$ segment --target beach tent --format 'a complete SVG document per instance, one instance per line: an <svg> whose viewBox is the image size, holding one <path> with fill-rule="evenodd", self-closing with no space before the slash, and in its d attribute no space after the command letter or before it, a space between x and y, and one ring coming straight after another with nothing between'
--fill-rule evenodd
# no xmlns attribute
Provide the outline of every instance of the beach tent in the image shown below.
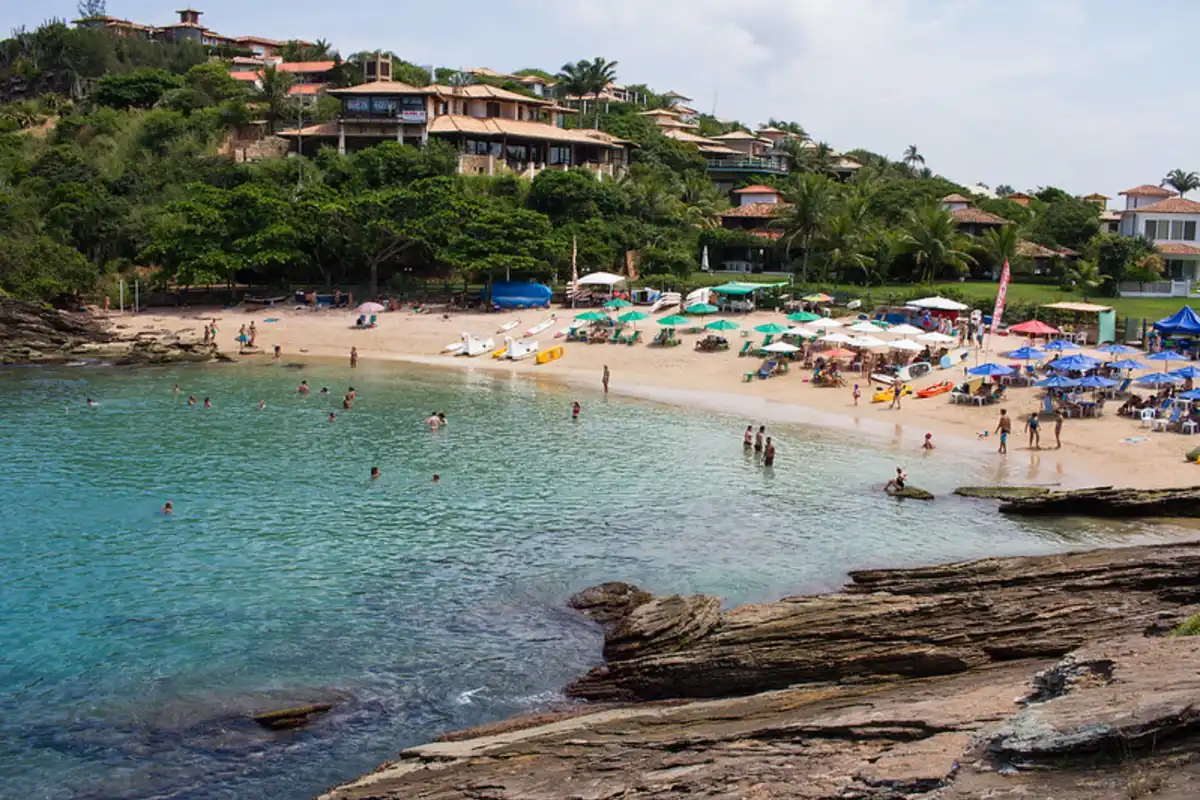
<svg viewBox="0 0 1200 800"><path fill-rule="evenodd" d="M703 315L715 313L719 310L716 306L705 303L697 303L687 307L685 311L687 314L698 315Z"/></svg>
<svg viewBox="0 0 1200 800"><path fill-rule="evenodd" d="M784 326L774 323L765 323L754 328L755 331L766 334L775 335L786 333L785 332L789 329Z"/></svg>
<svg viewBox="0 0 1200 800"><path fill-rule="evenodd" d="M630 311L618 317L619 321L628 323L646 319L650 317L650 315L641 311L633 310L635 311Z"/></svg>
<svg viewBox="0 0 1200 800"><path fill-rule="evenodd" d="M821 334L814 330L800 326L796 326L786 330L783 335L811 339L817 338Z"/></svg>
<svg viewBox="0 0 1200 800"><path fill-rule="evenodd" d="M624 277L605 272L594 272L581 277L578 281L578 285L597 285L610 287L627 280Z"/></svg>
<svg viewBox="0 0 1200 800"><path fill-rule="evenodd" d="M1058 329L1038 320L1031 320L1012 326L1008 329L1010 332L1034 336L1047 336L1058 332Z"/></svg>
<svg viewBox="0 0 1200 800"><path fill-rule="evenodd" d="M608 309L618 309L630 307L634 304L623 299L617 298L607 301L603 306Z"/></svg>
<svg viewBox="0 0 1200 800"><path fill-rule="evenodd" d="M1066 350L1079 349L1079 346L1072 342L1064 339L1059 339L1047 343L1043 348L1046 350L1061 351Z"/></svg>
<svg viewBox="0 0 1200 800"><path fill-rule="evenodd" d="M1012 374L1014 370L1010 367L1004 365L993 363L987 363L970 369L967 371L971 375L990 377L1004 376Z"/></svg>
<svg viewBox="0 0 1200 800"><path fill-rule="evenodd" d="M967 305L942 297L929 297L907 302L906 306L915 308L944 311L964 311L970 309Z"/></svg>
<svg viewBox="0 0 1200 800"><path fill-rule="evenodd" d="M1125 370L1129 370L1146 369L1148 366L1136 360L1126 359L1112 362L1108 362L1107 366L1114 369Z"/></svg>
<svg viewBox="0 0 1200 800"><path fill-rule="evenodd" d="M818 353L816 355L832 359L854 358L857 354L852 351L841 348L834 348L829 350Z"/></svg>
<svg viewBox="0 0 1200 800"><path fill-rule="evenodd" d="M1114 355L1132 355L1140 353L1138 349L1120 344L1114 343L1097 348L1099 352Z"/></svg>
<svg viewBox="0 0 1200 800"><path fill-rule="evenodd" d="M1200 318L1190 306L1185 306L1173 315L1154 323L1153 328L1162 333L1178 335L1200 335Z"/></svg>
<svg viewBox="0 0 1200 800"><path fill-rule="evenodd" d="M807 295L802 298L805 302L816 303L828 303L832 302L834 298L824 293L814 293L816 294Z"/></svg>
<svg viewBox="0 0 1200 800"><path fill-rule="evenodd" d="M822 342L834 344L854 344L854 338L844 333L833 333L821 337L820 341Z"/></svg>
<svg viewBox="0 0 1200 800"><path fill-rule="evenodd" d="M955 337L945 334L937 332L930 332L918 336L916 340L921 343L936 344L949 344L957 341Z"/></svg>
<svg viewBox="0 0 1200 800"><path fill-rule="evenodd" d="M799 311L788 315L789 321L800 323L815 321L821 319L821 315L810 312Z"/></svg>
<svg viewBox="0 0 1200 800"><path fill-rule="evenodd" d="M1170 373L1171 374L1184 379L1195 379L1200 378L1200 369L1193 365L1188 365L1184 367L1176 370L1171 370Z"/></svg>
<svg viewBox="0 0 1200 800"><path fill-rule="evenodd" d="M579 314L575 318L575 320L586 322L593 322L606 320L608 317L606 313L599 311L590 311Z"/></svg>
<svg viewBox="0 0 1200 800"><path fill-rule="evenodd" d="M665 327L676 327L686 325L692 322L687 317L679 315L671 315L657 320L658 324Z"/></svg>
<svg viewBox="0 0 1200 800"><path fill-rule="evenodd" d="M870 335L855 336L851 342L852 346L863 348L869 348L882 347L888 344L886 341Z"/></svg>
<svg viewBox="0 0 1200 800"><path fill-rule="evenodd" d="M720 319L708 323L704 326L706 330L710 330L725 331L738 329L740 326L736 323L724 319Z"/></svg>
<svg viewBox="0 0 1200 800"><path fill-rule="evenodd" d="M730 282L712 288L712 292L723 295L734 296L746 296L765 289L776 288L787 285L786 282L768 283L757 283Z"/></svg>
<svg viewBox="0 0 1200 800"><path fill-rule="evenodd" d="M1115 342L1116 312L1112 307L1088 303L1065 301L1041 305L1041 307L1070 312L1077 314L1096 314L1096 343Z"/></svg>
<svg viewBox="0 0 1200 800"><path fill-rule="evenodd" d="M880 332L880 327L868 321L861 321L850 326L848 330L853 331L858 333L873 334Z"/></svg>
<svg viewBox="0 0 1200 800"><path fill-rule="evenodd" d="M1173 385L1182 382L1182 379L1168 373L1153 373L1139 377L1135 380L1139 385L1150 386Z"/></svg>
<svg viewBox="0 0 1200 800"><path fill-rule="evenodd" d="M1081 388L1110 388L1117 385L1117 381L1100 376L1086 376L1078 382Z"/></svg>
<svg viewBox="0 0 1200 800"><path fill-rule="evenodd" d="M918 352L924 349L921 344L905 339L892 341L889 345L890 349L912 352Z"/></svg>

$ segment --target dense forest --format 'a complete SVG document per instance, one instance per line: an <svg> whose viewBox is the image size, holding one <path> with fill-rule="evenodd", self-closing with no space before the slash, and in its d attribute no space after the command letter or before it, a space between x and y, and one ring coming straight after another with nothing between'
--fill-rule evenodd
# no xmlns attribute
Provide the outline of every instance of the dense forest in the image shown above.
<svg viewBox="0 0 1200 800"><path fill-rule="evenodd" d="M0 293L29 298L94 297L131 269L147 270L160 285L256 283L283 287L340 284L403 288L426 277L478 281L505 275L564 280L575 249L580 270L620 270L633 259L641 276L668 275L680 283L699 268L701 248L740 245L780 248L801 281L817 283L836 280L866 284L992 274L1007 257L1020 275L1033 269L1017 250L1023 240L1076 250L1083 258L1056 266L1051 279L1098 287L1161 268L1149 243L1099 233L1098 208L1053 188L1041 189L1027 208L1009 200L979 198L976 206L1014 221L999 233L978 240L961 233L939 200L964 188L933 174L914 145L897 161L861 150L845 153L865 165L848 183L835 180L834 151L827 144L793 148L796 170L774 182L790 205L773 223L782 235L775 244L719 227L729 199L715 189L697 147L668 138L632 104L596 104L569 124L596 127L634 142L632 166L621 179L600 181L584 170L543 172L534 179L458 175L456 152L435 141L421 148L391 142L346 156L326 148L313 159L287 158L239 165L227 154L230 135L253 119L332 119L336 102L297 109L287 98L286 76L265 70L261 90L250 90L231 77L221 55L203 47L117 39L55 21L0 42L0 81L8 101L0 105ZM361 73L352 57L344 62L323 42L316 47L290 45L292 58L329 57L346 66L336 80L353 83ZM596 65L611 77L616 65L600 59L562 67L559 78L577 90ZM396 78L415 83L458 79L397 60ZM746 126L701 116L700 131L709 135ZM769 121L804 136L795 122ZM664 100L643 85L649 105Z"/></svg>

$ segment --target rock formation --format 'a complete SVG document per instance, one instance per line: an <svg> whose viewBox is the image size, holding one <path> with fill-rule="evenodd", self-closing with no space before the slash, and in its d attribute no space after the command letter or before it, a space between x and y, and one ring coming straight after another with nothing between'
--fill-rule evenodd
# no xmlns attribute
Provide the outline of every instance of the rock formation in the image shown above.
<svg viewBox="0 0 1200 800"><path fill-rule="evenodd" d="M799 683L945 675L1014 659L1057 657L1088 642L1121 634L1166 631L1192 613L1185 605L1200 601L1200 542L1021 558L993 559L915 569L858 571L842 592L739 607L722 612L716 597L653 597L633 607L623 619L606 618L605 663L567 687L568 695L589 700L641 700L727 697L784 688ZM622 585L622 597L643 597Z"/></svg>
<svg viewBox="0 0 1200 800"><path fill-rule="evenodd" d="M1050 489L1042 487L1024 486L966 486L955 488L954 494L958 496L974 498L1008 500L1044 495L1049 493Z"/></svg>
<svg viewBox="0 0 1200 800"><path fill-rule="evenodd" d="M1131 489L1115 489L1110 486L1072 491L1054 492L1032 497L1012 498L1000 506L1001 513L1031 515L1073 515L1119 517L1200 517L1200 487L1153 490Z"/></svg>

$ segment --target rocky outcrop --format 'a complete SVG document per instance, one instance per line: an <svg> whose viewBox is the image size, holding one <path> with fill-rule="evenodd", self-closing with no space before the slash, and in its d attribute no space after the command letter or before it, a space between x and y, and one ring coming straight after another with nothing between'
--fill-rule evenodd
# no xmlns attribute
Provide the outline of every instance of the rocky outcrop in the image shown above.
<svg viewBox="0 0 1200 800"><path fill-rule="evenodd" d="M1062 663L1019 661L945 677L905 681L796 687L743 698L609 709L409 749L371 775L329 791L321 800L564 800L642 800L693 797L766 800L953 800L1054 798L1058 800L1127 800L1140 797L1183 798L1200 796L1200 761L1191 757L1198 742L1194 699L1200 686L1195 667L1200 654L1200 638L1133 638L1083 648ZM1073 675L1050 694L1034 700L1033 678L1041 669Z"/></svg>
<svg viewBox="0 0 1200 800"><path fill-rule="evenodd" d="M1130 489L1115 489L1110 486L1091 489L1049 493L1038 496L1011 499L1000 506L1001 513L1031 515L1072 515L1118 517L1200 517L1200 487L1152 490Z"/></svg>
<svg viewBox="0 0 1200 800"><path fill-rule="evenodd" d="M931 493L925 490L912 486L906 486L905 488L891 491L887 491L889 495L896 498L901 499L934 500L935 496Z"/></svg>
<svg viewBox="0 0 1200 800"><path fill-rule="evenodd" d="M1012 500L1045 495L1049 493L1050 489L1042 487L1022 486L965 486L954 489L954 495L965 497L987 499Z"/></svg>
<svg viewBox="0 0 1200 800"><path fill-rule="evenodd" d="M907 570L873 570L850 573L852 582L838 593L743 606L721 612L718 598L702 596L655 598L634 604L623 620L609 619L605 640L606 662L569 686L566 693L581 699L627 701L672 698L710 698L749 694L805 683L913 678L952 674L1016 659L1058 657L1089 642L1124 634L1166 632L1196 610L1188 605L1200 601L1200 542L1024 558L992 559ZM635 599L643 596L631 587L624 594Z"/></svg>

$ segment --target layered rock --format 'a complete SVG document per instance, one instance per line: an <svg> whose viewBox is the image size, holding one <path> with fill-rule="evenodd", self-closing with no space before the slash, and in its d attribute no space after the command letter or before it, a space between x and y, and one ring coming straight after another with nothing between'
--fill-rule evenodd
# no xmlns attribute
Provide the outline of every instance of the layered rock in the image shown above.
<svg viewBox="0 0 1200 800"><path fill-rule="evenodd" d="M605 639L606 662L566 688L569 695L588 700L651 700L669 698L710 698L749 694L805 683L946 675L1014 659L1058 657L1086 643L1125 634L1165 632L1194 611L1186 605L1200 601L1200 542L1024 558L992 559L907 570L870 570L851 573L852 583L838 593L743 606L720 612L718 598L704 596L655 598L636 604L623 620L609 619Z"/></svg>
<svg viewBox="0 0 1200 800"><path fill-rule="evenodd" d="M1002 513L1028 515L1070 515L1120 517L1200 517L1200 486L1196 487L1150 490L1136 489L1116 489L1108 487L1049 493L1030 497L1013 497L999 507Z"/></svg>

